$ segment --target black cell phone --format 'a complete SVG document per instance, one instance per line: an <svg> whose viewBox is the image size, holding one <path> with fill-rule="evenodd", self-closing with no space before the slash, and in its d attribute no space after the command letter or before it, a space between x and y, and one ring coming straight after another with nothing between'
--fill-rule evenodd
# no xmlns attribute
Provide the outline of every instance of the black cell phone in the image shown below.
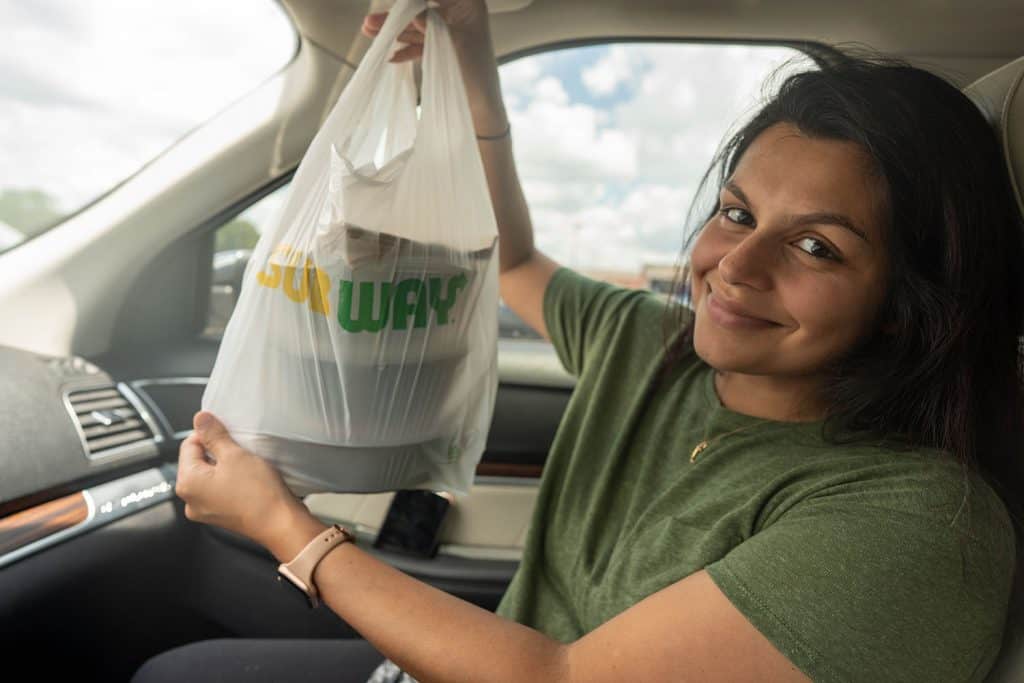
<svg viewBox="0 0 1024 683"><path fill-rule="evenodd" d="M427 490L403 490L396 492L379 533L374 543L375 548L423 557L431 558L436 555L439 543L439 531L452 500L447 495Z"/></svg>

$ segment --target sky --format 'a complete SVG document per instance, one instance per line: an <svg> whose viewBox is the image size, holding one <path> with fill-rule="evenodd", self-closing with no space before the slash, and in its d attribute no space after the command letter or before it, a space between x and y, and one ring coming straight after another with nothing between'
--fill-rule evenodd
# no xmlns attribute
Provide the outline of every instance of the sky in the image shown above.
<svg viewBox="0 0 1024 683"><path fill-rule="evenodd" d="M296 34L280 6L271 0L0 0L0 26L4 26L0 59L0 188L40 188L55 196L61 210L72 211L125 178L185 134L286 65L296 51Z"/></svg>
<svg viewBox="0 0 1024 683"><path fill-rule="evenodd" d="M571 267L636 272L646 264L672 264L682 244L687 209L699 180L730 125L751 114L762 95L764 78L797 53L784 48L716 44L621 43L565 49L523 58L501 67L502 86L512 126L515 155L533 220L538 247ZM163 1L131 0L0 0L0 22L8 38L0 44L0 189L41 187L57 197L61 208L71 211L111 187L194 127L283 67L295 51L295 36L279 6L270 0ZM243 214L263 229L287 190L275 192Z"/></svg>
<svg viewBox="0 0 1024 683"><path fill-rule="evenodd" d="M539 249L570 266L636 272L645 264L672 264L682 245L687 210L700 180L729 127L754 112L766 77L797 54L789 49L682 43L624 43L569 49L502 66L501 78L513 128L515 155L530 206Z"/></svg>

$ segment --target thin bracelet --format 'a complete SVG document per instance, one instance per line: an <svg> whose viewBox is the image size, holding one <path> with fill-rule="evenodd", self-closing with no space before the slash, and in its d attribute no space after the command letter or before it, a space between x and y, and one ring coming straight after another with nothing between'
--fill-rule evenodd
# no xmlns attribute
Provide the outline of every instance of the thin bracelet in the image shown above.
<svg viewBox="0 0 1024 683"><path fill-rule="evenodd" d="M503 132L497 135L492 136L488 136L476 135L476 139L484 141L490 141L499 140L504 138L510 135L511 126L509 122Z"/></svg>

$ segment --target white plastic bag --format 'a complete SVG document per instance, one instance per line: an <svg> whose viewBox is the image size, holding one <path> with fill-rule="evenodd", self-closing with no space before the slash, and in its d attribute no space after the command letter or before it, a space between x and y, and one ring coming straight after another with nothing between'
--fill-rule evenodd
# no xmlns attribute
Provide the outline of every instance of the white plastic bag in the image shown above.
<svg viewBox="0 0 1024 683"><path fill-rule="evenodd" d="M273 226L263 232L245 273L240 298L226 330L201 406L219 416L241 445L276 464L297 496L319 491L367 492L417 488L467 493L485 445L497 387L497 229L456 55L443 20L430 10L424 50L421 107L418 119L412 63L389 64L399 32L427 5L421 0L399 0L298 167L289 195Z"/></svg>

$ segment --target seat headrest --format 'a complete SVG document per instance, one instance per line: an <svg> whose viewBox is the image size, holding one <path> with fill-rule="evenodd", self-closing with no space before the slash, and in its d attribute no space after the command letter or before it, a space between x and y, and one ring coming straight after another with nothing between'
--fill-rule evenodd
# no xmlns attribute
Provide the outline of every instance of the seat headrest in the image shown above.
<svg viewBox="0 0 1024 683"><path fill-rule="evenodd" d="M1011 181L1020 211L1024 214L1024 146L1024 58L1020 58L981 78L963 90L977 105L999 134Z"/></svg>

